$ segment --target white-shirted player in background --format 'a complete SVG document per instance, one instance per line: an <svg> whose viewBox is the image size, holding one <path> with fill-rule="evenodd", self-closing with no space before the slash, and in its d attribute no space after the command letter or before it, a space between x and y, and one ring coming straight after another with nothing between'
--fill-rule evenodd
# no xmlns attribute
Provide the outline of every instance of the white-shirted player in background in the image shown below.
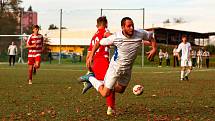
<svg viewBox="0 0 215 121"><path fill-rule="evenodd" d="M197 66L198 68L202 68L203 61L202 57L203 55L203 51L200 47L199 50L197 52Z"/></svg>
<svg viewBox="0 0 215 121"><path fill-rule="evenodd" d="M13 60L13 67L15 64L15 56L16 56L18 51L17 48L17 47L13 41L10 46L9 44L8 50L9 60L9 66L11 66L11 60Z"/></svg>
<svg viewBox="0 0 215 121"><path fill-rule="evenodd" d="M188 41L187 43L187 37L186 35L182 35L182 41L179 45L177 49L178 55L179 60L181 60L181 80L187 80L187 81L189 80L188 77L192 69L191 53L192 47L191 49L191 45ZM181 58L179 52L181 51Z"/></svg>
<svg viewBox="0 0 215 121"><path fill-rule="evenodd" d="M137 56L137 51L139 46L143 44L152 46L152 48L148 53L147 51L148 57L147 57L150 61L155 56L157 49L157 45L152 33L144 30L134 30L134 24L132 19L128 17L126 17L121 20L121 26L122 30L120 31L115 33L107 38L103 38L100 42L98 42L95 44L87 61L87 66L90 67L92 63L94 54L101 44L102 45L112 45L116 47L114 54L110 62L109 67L105 76L104 81L100 81L96 79L93 75L88 75L82 76L83 81L89 81L93 86L101 95L105 97L109 95L111 90L114 89L115 92L122 93L124 92L131 78L131 72L133 64ZM147 40L148 41L143 41L143 40Z"/></svg>

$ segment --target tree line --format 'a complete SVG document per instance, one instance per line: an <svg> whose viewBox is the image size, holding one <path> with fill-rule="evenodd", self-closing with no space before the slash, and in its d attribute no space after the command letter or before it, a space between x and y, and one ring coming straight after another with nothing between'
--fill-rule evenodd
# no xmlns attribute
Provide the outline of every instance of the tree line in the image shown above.
<svg viewBox="0 0 215 121"><path fill-rule="evenodd" d="M20 21L20 17L22 8L21 7L22 0L1 0L0 17L0 34L20 34L20 25L19 27Z"/></svg>

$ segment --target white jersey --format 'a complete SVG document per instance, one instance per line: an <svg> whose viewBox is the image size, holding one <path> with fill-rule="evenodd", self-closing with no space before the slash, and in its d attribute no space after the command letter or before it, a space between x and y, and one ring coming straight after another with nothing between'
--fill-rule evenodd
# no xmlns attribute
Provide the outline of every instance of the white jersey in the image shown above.
<svg viewBox="0 0 215 121"><path fill-rule="evenodd" d="M107 38L103 38L100 42L101 45L113 45L116 47L115 50L114 54L110 62L109 67L107 71L104 79L105 87L112 89L115 83L117 82L121 85L123 86L127 86L131 78L131 71L133 63L137 56L137 53L138 47L142 45L143 44L143 40L148 40L153 38L153 33L142 30L135 30L133 36L130 38L125 37L122 33L122 31L117 32Z"/></svg>
<svg viewBox="0 0 215 121"><path fill-rule="evenodd" d="M164 54L161 50L159 53L159 57L161 60L164 56Z"/></svg>
<svg viewBox="0 0 215 121"><path fill-rule="evenodd" d="M15 45L10 45L8 48L8 54L11 55L16 55L17 53L17 46Z"/></svg>
<svg viewBox="0 0 215 121"><path fill-rule="evenodd" d="M202 58L203 54L203 51L202 50L198 50L197 55L198 57Z"/></svg>
<svg viewBox="0 0 215 121"><path fill-rule="evenodd" d="M167 60L168 59L170 58L168 52L166 52L165 54L164 52L164 56Z"/></svg>
<svg viewBox="0 0 215 121"><path fill-rule="evenodd" d="M210 54L209 51L205 51L203 54L203 56L206 56L204 57L209 58Z"/></svg>
<svg viewBox="0 0 215 121"><path fill-rule="evenodd" d="M112 58L111 62L117 63L117 64L120 68L131 69L133 63L137 56L137 53L138 47L142 45L143 40L148 40L152 38L153 37L153 33L152 32L148 32L144 30L134 30L134 33L132 37L130 38L125 37L122 32L122 31L117 32L107 38L103 38L100 42L101 45L113 45L116 47L115 50L114 55Z"/></svg>
<svg viewBox="0 0 215 121"><path fill-rule="evenodd" d="M191 49L192 51L191 44L189 42L183 43L184 42L180 43L177 49L178 54L181 50L182 51L181 56L181 60L190 60L190 56L191 54L190 55Z"/></svg>

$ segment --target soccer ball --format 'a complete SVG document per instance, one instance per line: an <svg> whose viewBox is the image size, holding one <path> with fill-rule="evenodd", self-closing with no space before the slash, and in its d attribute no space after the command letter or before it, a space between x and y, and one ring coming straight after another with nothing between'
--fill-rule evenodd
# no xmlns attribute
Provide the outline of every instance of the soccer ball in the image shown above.
<svg viewBox="0 0 215 121"><path fill-rule="evenodd" d="M133 94L137 95L137 96L142 94L143 92L144 86L142 85L135 85L133 88Z"/></svg>

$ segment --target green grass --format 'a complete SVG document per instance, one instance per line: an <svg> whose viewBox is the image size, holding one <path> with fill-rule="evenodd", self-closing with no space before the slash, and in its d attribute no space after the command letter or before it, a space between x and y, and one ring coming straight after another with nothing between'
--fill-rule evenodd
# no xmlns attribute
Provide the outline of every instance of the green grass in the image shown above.
<svg viewBox="0 0 215 121"><path fill-rule="evenodd" d="M207 69L196 69L191 73L189 82L186 81L182 82L179 81L180 71L179 73L180 68L165 67L161 68L153 67L146 67L144 68L134 67L131 81L124 94L116 94L116 102L117 116L106 116L106 111L105 98L103 98L93 89L89 90L85 95L80 94L82 87L82 85L78 83L76 79L80 76L86 73L85 67L82 65L56 65L42 64L40 69L33 80L33 85L27 85L27 65L17 65L14 67L9 67L8 65L0 64L0 120L20 120L24 121L26 120L49 121L74 121L78 120L91 121L105 121L109 120L114 121L124 121L168 120L182 121L189 120L198 121L215 120L215 80L214 76L215 72L215 68ZM132 87L136 84L144 84L144 93L140 96L135 96L132 92Z"/></svg>

